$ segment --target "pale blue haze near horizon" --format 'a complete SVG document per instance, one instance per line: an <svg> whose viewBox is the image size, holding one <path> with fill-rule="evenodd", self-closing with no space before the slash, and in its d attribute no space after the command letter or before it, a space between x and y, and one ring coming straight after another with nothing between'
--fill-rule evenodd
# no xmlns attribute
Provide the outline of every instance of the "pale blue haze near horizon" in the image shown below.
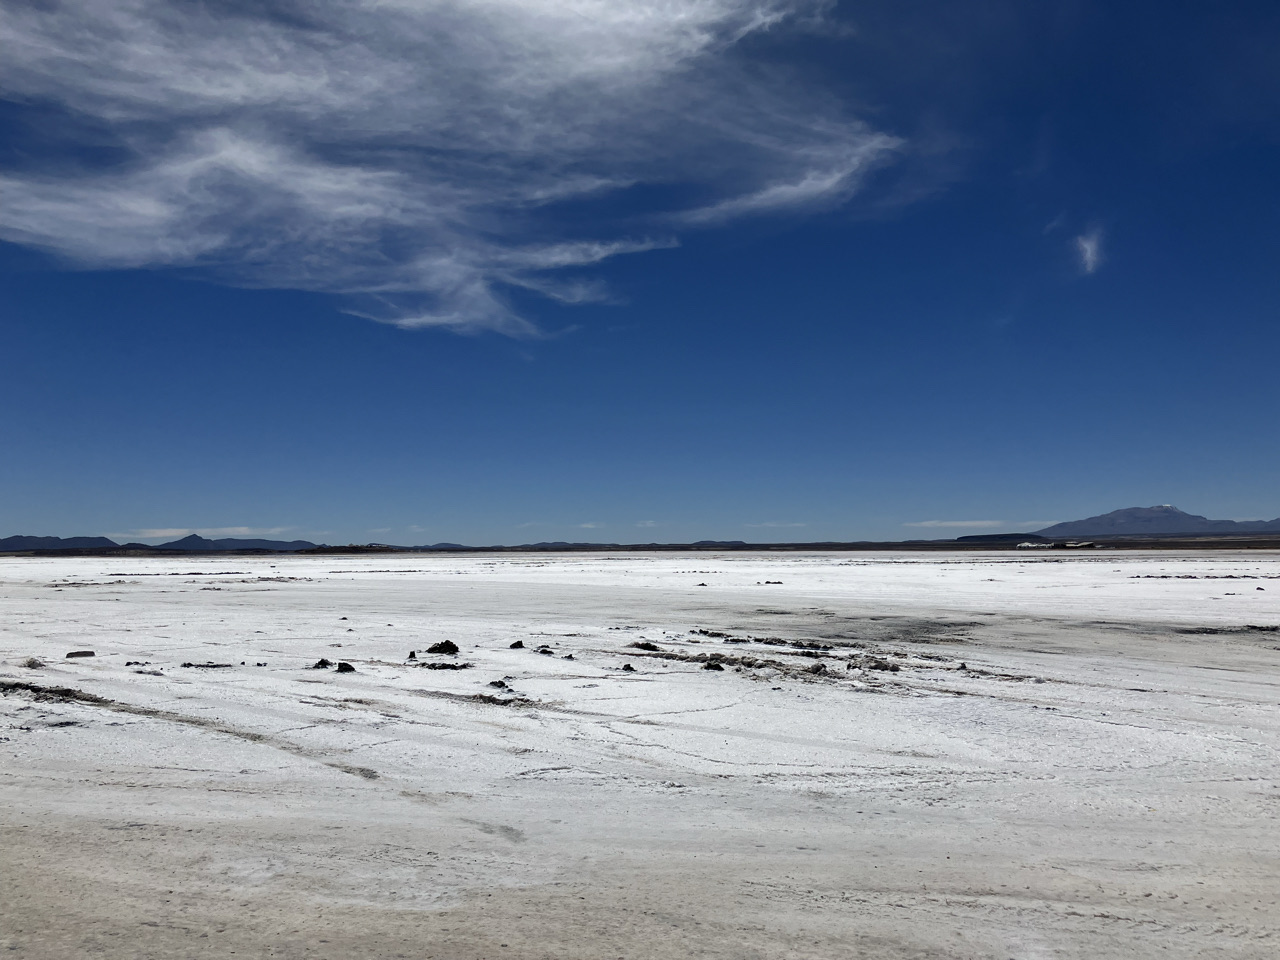
<svg viewBox="0 0 1280 960"><path fill-rule="evenodd" d="M891 540L1031 529L1125 507L1166 503L1219 520L1279 517L1280 177L1280 7L1273 3L828 3L812 0L341 3L95 2L8 5L0 24L0 533L162 541L193 532L329 542L456 543Z"/></svg>

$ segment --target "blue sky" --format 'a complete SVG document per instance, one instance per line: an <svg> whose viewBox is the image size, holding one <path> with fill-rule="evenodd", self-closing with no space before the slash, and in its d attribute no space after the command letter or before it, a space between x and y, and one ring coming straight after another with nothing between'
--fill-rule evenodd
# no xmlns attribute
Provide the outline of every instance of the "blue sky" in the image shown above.
<svg viewBox="0 0 1280 960"><path fill-rule="evenodd" d="M13 8L0 23L0 410L0 532L161 540L193 531L347 543L891 539L1028 529L1126 506L1171 503L1218 519L1280 515L1280 398L1272 363L1280 343L1280 8L1265 3L825 3L812 0L598 0L190 5L99 1Z"/></svg>

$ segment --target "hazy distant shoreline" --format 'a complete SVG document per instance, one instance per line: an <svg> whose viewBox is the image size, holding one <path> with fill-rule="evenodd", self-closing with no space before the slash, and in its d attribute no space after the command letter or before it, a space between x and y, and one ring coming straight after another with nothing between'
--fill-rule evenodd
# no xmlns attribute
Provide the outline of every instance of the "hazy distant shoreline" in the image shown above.
<svg viewBox="0 0 1280 960"><path fill-rule="evenodd" d="M1014 549L1027 544L1064 549L1111 547L1161 549L1280 549L1280 518L1268 521L1211 520L1167 504L1148 507L1130 507L1075 521L1060 522L1036 531L1017 531L961 536L956 538L877 541L819 541L776 543L751 543L739 540L704 540L670 543L612 543L549 541L512 545L475 546L449 542L412 546L378 543L331 545L308 541L226 538L212 540L194 533L162 544L120 543L105 537L60 537L16 536L0 539L0 553L25 555L152 556L224 554L473 553L666 552L744 551L749 552L827 552L896 550L935 551Z"/></svg>
<svg viewBox="0 0 1280 960"><path fill-rule="evenodd" d="M1030 535L990 537L967 537L945 540L758 543L740 542L650 543L630 544L604 543L559 543L476 546L459 545L414 547L378 544L319 545L298 549L240 548L186 550L140 544L125 544L112 547L53 547L0 550L0 556L62 557L163 556L218 556L396 554L457 555L485 554L592 553L705 553L728 552L753 553L819 553L908 551L915 552L971 552L1016 550L1021 543L1039 543L1051 549L1074 550L1109 549L1140 550L1280 550L1280 534L1168 535L1100 537L1084 542L1057 540Z"/></svg>

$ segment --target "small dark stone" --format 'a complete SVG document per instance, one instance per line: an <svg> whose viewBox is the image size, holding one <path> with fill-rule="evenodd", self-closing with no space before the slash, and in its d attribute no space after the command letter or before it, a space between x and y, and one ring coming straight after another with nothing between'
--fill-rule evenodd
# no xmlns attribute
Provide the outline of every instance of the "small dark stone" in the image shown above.
<svg viewBox="0 0 1280 960"><path fill-rule="evenodd" d="M254 664L257 667L264 667L268 664L265 662L258 662Z"/></svg>
<svg viewBox="0 0 1280 960"><path fill-rule="evenodd" d="M812 674L822 674L826 672L826 668L824 664L820 663L815 663L807 670Z"/></svg>
<svg viewBox="0 0 1280 960"><path fill-rule="evenodd" d="M407 659L410 660L417 660L416 651L414 650L410 650Z"/></svg>
<svg viewBox="0 0 1280 960"><path fill-rule="evenodd" d="M968 670L967 665L964 661L959 666L960 671L961 670Z"/></svg>
<svg viewBox="0 0 1280 960"><path fill-rule="evenodd" d="M709 585L703 581L702 583L698 583L697 586L701 587L705 587Z"/></svg>
<svg viewBox="0 0 1280 960"><path fill-rule="evenodd" d="M321 658L313 665L312 669L326 669L334 665L332 662L326 658Z"/></svg>
<svg viewBox="0 0 1280 960"><path fill-rule="evenodd" d="M546 647L542 647L537 650L538 653L544 655L553 656L555 651L550 648Z"/></svg>
<svg viewBox="0 0 1280 960"><path fill-rule="evenodd" d="M489 686L500 689L507 689L507 685L504 681L500 680L489 681Z"/></svg>
<svg viewBox="0 0 1280 960"><path fill-rule="evenodd" d="M724 667L719 663L715 661L710 661L705 663L702 670L723 671Z"/></svg>
<svg viewBox="0 0 1280 960"><path fill-rule="evenodd" d="M573 660L575 659L573 655L574 654L568 654L564 656L563 655L562 659L569 660Z"/></svg>
<svg viewBox="0 0 1280 960"><path fill-rule="evenodd" d="M445 640L435 643L427 648L427 652L433 654L457 654L460 648L453 642L449 640Z"/></svg>
<svg viewBox="0 0 1280 960"><path fill-rule="evenodd" d="M355 668L348 662L339 662L337 666L337 673L346 673L355 672Z"/></svg>
<svg viewBox="0 0 1280 960"><path fill-rule="evenodd" d="M344 617L340 617L339 619L344 621L349 619L347 617L343 616Z"/></svg>
<svg viewBox="0 0 1280 960"><path fill-rule="evenodd" d="M71 651L66 654L65 658L74 658L95 657L96 655L95 651L89 650L81 650L79 651Z"/></svg>
<svg viewBox="0 0 1280 960"><path fill-rule="evenodd" d="M512 643L509 646L510 649L523 649L525 645L522 640L517 640Z"/></svg>
<svg viewBox="0 0 1280 960"><path fill-rule="evenodd" d="M631 664L627 663L621 667L621 671L628 672L634 672L634 668Z"/></svg>
<svg viewBox="0 0 1280 960"><path fill-rule="evenodd" d="M630 647L646 651L655 652L660 649L655 643L642 640L629 644Z"/></svg>

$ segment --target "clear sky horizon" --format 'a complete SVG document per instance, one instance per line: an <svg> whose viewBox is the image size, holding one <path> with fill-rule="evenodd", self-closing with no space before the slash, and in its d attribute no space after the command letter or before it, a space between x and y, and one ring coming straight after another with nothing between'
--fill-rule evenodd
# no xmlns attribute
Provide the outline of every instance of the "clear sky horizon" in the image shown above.
<svg viewBox="0 0 1280 960"><path fill-rule="evenodd" d="M221 1L192 6L100 0L12 7L0 19L0 404L0 533L161 541L192 533L330 542L455 543L894 540L1033 529L1126 507L1166 503L1220 520L1279 516L1280 177L1280 6L1264 3L829 3L818 0L447 0L382 4Z"/></svg>

